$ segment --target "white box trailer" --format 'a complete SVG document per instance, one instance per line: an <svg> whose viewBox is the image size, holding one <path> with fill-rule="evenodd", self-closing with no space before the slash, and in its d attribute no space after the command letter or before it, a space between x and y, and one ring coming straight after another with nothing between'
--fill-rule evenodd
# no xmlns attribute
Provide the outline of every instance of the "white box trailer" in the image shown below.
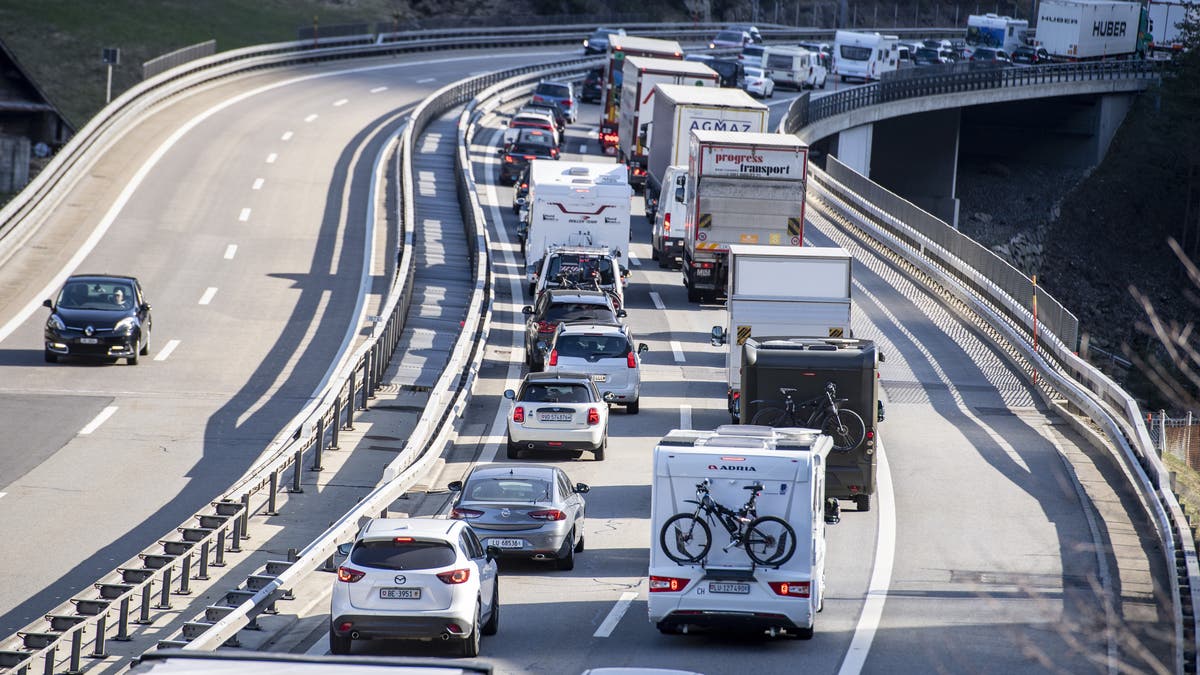
<svg viewBox="0 0 1200 675"><path fill-rule="evenodd" d="M641 127L651 115L657 84L672 84L693 87L719 87L720 74L701 62L628 56L624 61L619 117L617 158L619 162L628 164L630 183L637 189L646 183L647 153L650 139L648 135L640 133Z"/></svg>
<svg viewBox="0 0 1200 675"><path fill-rule="evenodd" d="M710 431L673 430L660 440L653 453L654 470L651 487L651 531L648 598L649 619L665 634L686 633L696 629L726 629L759 630L774 635L782 633L805 639L813 637L816 613L822 608L825 589L825 524L837 521L837 503L825 498L825 467L832 440L812 430L729 425ZM707 516L697 502L714 503L728 510ZM753 496L753 512L745 509ZM733 544L735 534L743 544Z"/></svg>
<svg viewBox="0 0 1200 675"><path fill-rule="evenodd" d="M1154 52L1164 52L1168 54L1182 50L1184 37L1181 24L1189 21L1194 22L1200 19L1200 4L1193 2L1159 2L1151 0L1148 4L1149 31L1151 35L1150 49Z"/></svg>
<svg viewBox="0 0 1200 675"><path fill-rule="evenodd" d="M624 164L539 160L531 161L530 180L528 195L529 221L524 246L527 284L535 284L543 256L551 246L583 246L606 247L617 259L628 256L630 236L630 213L632 192Z"/></svg>
<svg viewBox="0 0 1200 675"><path fill-rule="evenodd" d="M1074 61L1130 57L1141 50L1139 35L1143 10L1139 3L1102 0L1043 0L1039 7L1035 44L1046 49L1052 59Z"/></svg>
<svg viewBox="0 0 1200 675"><path fill-rule="evenodd" d="M649 146L646 186L647 218L654 218L655 212L650 205L660 199L662 179L668 166L688 164L689 134L694 129L748 132L768 132L769 108L740 89L716 88L660 84L653 105L653 115L646 120Z"/></svg>
<svg viewBox="0 0 1200 675"><path fill-rule="evenodd" d="M726 364L727 405L734 422L738 421L738 399L741 387L743 346L750 337L798 338L802 337L851 338L852 256L842 247L808 247L800 248L734 244L728 247L729 268L725 322L723 326L714 326L711 339L713 346L727 346Z"/></svg>
<svg viewBox="0 0 1200 675"><path fill-rule="evenodd" d="M687 205L683 262L683 279L690 301L697 302L705 296L715 296L726 291L728 273L726 253L730 244L752 244L787 247L802 247L808 148L793 135L758 133L737 133L696 130L691 133L687 182L683 197Z"/></svg>

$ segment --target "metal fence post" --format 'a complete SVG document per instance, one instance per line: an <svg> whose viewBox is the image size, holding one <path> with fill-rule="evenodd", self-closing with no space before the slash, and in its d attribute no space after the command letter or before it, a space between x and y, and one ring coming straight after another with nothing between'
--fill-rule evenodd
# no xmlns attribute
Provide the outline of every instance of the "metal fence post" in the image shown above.
<svg viewBox="0 0 1200 675"><path fill-rule="evenodd" d="M95 635L94 646L91 657L96 658L106 658L105 649L107 610L98 617L95 629Z"/></svg>
<svg viewBox="0 0 1200 675"><path fill-rule="evenodd" d="M266 515L270 516L274 516L278 515L277 509L278 477L277 471L273 471L270 476L270 480L268 504Z"/></svg>
<svg viewBox="0 0 1200 675"><path fill-rule="evenodd" d="M170 597L173 566L167 566L163 571L163 582L159 604L154 608L159 609L171 609Z"/></svg>
<svg viewBox="0 0 1200 675"><path fill-rule="evenodd" d="M82 630L82 628L78 628L72 632L71 649L69 660L69 666L67 672L70 675L81 673Z"/></svg>
<svg viewBox="0 0 1200 675"><path fill-rule="evenodd" d="M250 511L250 495L248 492L242 496L242 502L243 508L240 516L242 526L240 534L240 538L245 539L249 539L248 526Z"/></svg>
<svg viewBox="0 0 1200 675"><path fill-rule="evenodd" d="M241 534L242 526L242 519L238 516L234 521L229 550L232 553L241 553L240 541L242 538Z"/></svg>
<svg viewBox="0 0 1200 675"><path fill-rule="evenodd" d="M183 558L182 569L180 577L180 587L175 593L181 595L190 595L190 580L192 554L190 550Z"/></svg>
<svg viewBox="0 0 1200 675"><path fill-rule="evenodd" d="M353 423L355 406L354 402L355 396L355 392L357 388L357 370L355 369L350 371L349 380L348 385L349 385L347 397L347 414L344 429L349 431L354 429Z"/></svg>
<svg viewBox="0 0 1200 675"><path fill-rule="evenodd" d="M140 606L139 618L134 622L140 625L151 624L150 613L150 601L153 594L153 580L146 583L143 589Z"/></svg>
<svg viewBox="0 0 1200 675"><path fill-rule="evenodd" d="M317 442L314 451L314 459L310 470L315 471L319 471L323 470L322 463L322 455L324 447L324 420L323 416L318 416L316 426Z"/></svg>
<svg viewBox="0 0 1200 675"><path fill-rule="evenodd" d="M199 569L196 578L198 580L208 580L208 560L210 549L210 542L206 540L202 543L199 561Z"/></svg>
<svg viewBox="0 0 1200 675"><path fill-rule="evenodd" d="M223 524L218 531L214 557L212 564L213 567L225 567L224 556L225 552L226 530ZM237 521L235 518L235 524Z"/></svg>
<svg viewBox="0 0 1200 675"><path fill-rule="evenodd" d="M338 443L339 439L341 400L340 395L335 398L333 410L333 417L331 429L332 435L330 450L339 450Z"/></svg>
<svg viewBox="0 0 1200 675"><path fill-rule="evenodd" d="M118 625L117 635L113 639L122 642L131 640L128 629L131 596L127 595L121 599L119 606Z"/></svg>
<svg viewBox="0 0 1200 675"><path fill-rule="evenodd" d="M302 466L302 450L299 449L295 451L293 465L294 463L293 479L290 491L292 493L303 493L303 489L301 484Z"/></svg>

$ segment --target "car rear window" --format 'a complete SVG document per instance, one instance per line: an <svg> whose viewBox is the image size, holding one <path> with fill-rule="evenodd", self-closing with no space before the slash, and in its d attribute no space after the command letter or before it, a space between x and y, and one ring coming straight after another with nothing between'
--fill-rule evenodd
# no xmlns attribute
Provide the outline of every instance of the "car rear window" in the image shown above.
<svg viewBox="0 0 1200 675"><path fill-rule="evenodd" d="M840 53L841 57L848 60L861 61L865 61L869 59L872 51L870 47L866 47L847 45L840 46Z"/></svg>
<svg viewBox="0 0 1200 675"><path fill-rule="evenodd" d="M392 570L407 570L430 569L447 566L455 561L456 553L448 543L423 541L399 542L388 540L376 541L369 540L361 542L353 548L350 557L351 562L368 567Z"/></svg>
<svg viewBox="0 0 1200 675"><path fill-rule="evenodd" d="M715 41L730 42L740 43L744 37L740 31L721 31L715 36Z"/></svg>
<svg viewBox="0 0 1200 675"><path fill-rule="evenodd" d="M551 483L544 479L505 476L492 478L480 478L469 481L463 491L465 500L507 502L513 501L530 502L548 501L551 496Z"/></svg>
<svg viewBox="0 0 1200 675"><path fill-rule="evenodd" d="M571 94L569 86L562 84L542 83L537 86L534 92L536 94L561 98L569 98Z"/></svg>
<svg viewBox="0 0 1200 675"><path fill-rule="evenodd" d="M605 305L574 303L556 303L547 308L545 320L555 322L563 322L583 320L611 320L613 316L612 312Z"/></svg>
<svg viewBox="0 0 1200 675"><path fill-rule="evenodd" d="M555 344L555 348L560 356L586 358L612 358L625 357L630 351L629 343L624 336L616 335L560 335Z"/></svg>
<svg viewBox="0 0 1200 675"><path fill-rule="evenodd" d="M547 384L539 383L529 383L524 389L518 399L524 402L579 403L586 403L591 402L591 396L586 386L582 384L558 383Z"/></svg>
<svg viewBox="0 0 1200 675"><path fill-rule="evenodd" d="M564 253L551 258L547 271L547 279L552 280L557 280L560 274L573 281L586 281L586 275L595 269L599 274L599 283L603 285L610 285L615 282L613 266L611 259L604 257L597 257L578 254L568 254Z"/></svg>

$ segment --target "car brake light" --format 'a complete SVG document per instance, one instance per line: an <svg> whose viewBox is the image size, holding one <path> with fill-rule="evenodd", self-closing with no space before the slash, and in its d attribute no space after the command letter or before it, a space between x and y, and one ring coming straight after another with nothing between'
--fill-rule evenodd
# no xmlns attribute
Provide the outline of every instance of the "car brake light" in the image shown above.
<svg viewBox="0 0 1200 675"><path fill-rule="evenodd" d="M548 521L561 521L566 519L566 515L563 511L556 509L550 509L546 510L532 511L528 513L531 518Z"/></svg>
<svg viewBox="0 0 1200 675"><path fill-rule="evenodd" d="M525 160L531 160L536 159L536 155L525 155L523 156Z"/></svg>
<svg viewBox="0 0 1200 675"><path fill-rule="evenodd" d="M552 332L556 326L554 322L544 321L538 321L538 328L539 332Z"/></svg>
<svg viewBox="0 0 1200 675"><path fill-rule="evenodd" d="M515 406L513 413L513 421L517 423L523 423L525 420L525 412L523 406Z"/></svg>
<svg viewBox="0 0 1200 675"><path fill-rule="evenodd" d="M572 101L568 100L565 100L561 102L561 103L564 109L570 109L572 105Z"/></svg>
<svg viewBox="0 0 1200 675"><path fill-rule="evenodd" d="M599 416L597 408L589 408L587 414L587 425L594 425L599 424Z"/></svg>
<svg viewBox="0 0 1200 675"><path fill-rule="evenodd" d="M810 596L810 582L806 581L786 582L769 582L769 585L777 595L788 597L807 598Z"/></svg>
<svg viewBox="0 0 1200 675"><path fill-rule="evenodd" d="M503 159L504 163L512 163L514 162L514 158L510 155L505 155Z"/></svg>
<svg viewBox="0 0 1200 675"><path fill-rule="evenodd" d="M467 567L435 574L438 579L447 584L460 584L469 580L470 576L470 571Z"/></svg>
<svg viewBox="0 0 1200 675"><path fill-rule="evenodd" d="M706 269L713 268L713 263L709 262L703 262L693 261L691 267L701 269Z"/></svg>
<svg viewBox="0 0 1200 675"><path fill-rule="evenodd" d="M393 537L393 543L413 543L414 539L411 537Z"/></svg>
<svg viewBox="0 0 1200 675"><path fill-rule="evenodd" d="M669 233L670 231L671 217L671 213L664 213L664 233Z"/></svg>
<svg viewBox="0 0 1200 675"><path fill-rule="evenodd" d="M627 355L627 367L632 369L637 367L636 352L630 351Z"/></svg>
<svg viewBox="0 0 1200 675"><path fill-rule="evenodd" d="M556 148L551 148L550 152L551 156L556 156L559 154L559 150Z"/></svg>
<svg viewBox="0 0 1200 675"><path fill-rule="evenodd" d="M549 356L548 365L552 366L556 366L557 364L558 355L557 350L552 350Z"/></svg>
<svg viewBox="0 0 1200 675"><path fill-rule="evenodd" d="M649 583L649 592L677 592L683 590L691 580L686 578L651 576Z"/></svg>
<svg viewBox="0 0 1200 675"><path fill-rule="evenodd" d="M365 576L365 572L341 565L338 569L338 580L347 583L354 583L360 580Z"/></svg>
<svg viewBox="0 0 1200 675"><path fill-rule="evenodd" d="M453 519L474 519L483 515L483 512L479 510L464 508L456 508L458 507L452 509L450 517Z"/></svg>

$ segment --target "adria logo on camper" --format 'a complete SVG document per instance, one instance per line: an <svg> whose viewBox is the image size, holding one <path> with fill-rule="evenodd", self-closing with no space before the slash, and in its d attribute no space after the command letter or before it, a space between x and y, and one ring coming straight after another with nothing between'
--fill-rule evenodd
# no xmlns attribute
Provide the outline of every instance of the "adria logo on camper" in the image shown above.
<svg viewBox="0 0 1200 675"><path fill-rule="evenodd" d="M753 465L743 464L711 464L706 468L713 471L746 472L756 472L757 470ZM723 462L745 462L745 457L724 456L719 459Z"/></svg>

